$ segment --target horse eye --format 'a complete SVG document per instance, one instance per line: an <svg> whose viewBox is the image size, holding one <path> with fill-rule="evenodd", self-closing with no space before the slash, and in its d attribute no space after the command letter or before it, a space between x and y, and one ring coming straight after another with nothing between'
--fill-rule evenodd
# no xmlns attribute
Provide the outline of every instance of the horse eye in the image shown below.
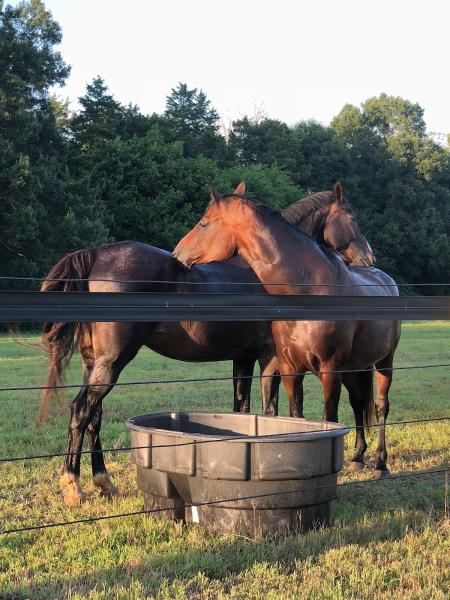
<svg viewBox="0 0 450 600"><path fill-rule="evenodd" d="M199 226L203 228L206 227L207 227L208 223L209 222L199 222Z"/></svg>

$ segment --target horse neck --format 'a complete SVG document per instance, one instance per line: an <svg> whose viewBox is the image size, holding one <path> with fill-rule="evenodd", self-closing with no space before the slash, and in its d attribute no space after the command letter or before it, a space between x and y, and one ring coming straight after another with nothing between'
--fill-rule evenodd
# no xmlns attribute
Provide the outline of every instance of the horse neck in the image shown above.
<svg viewBox="0 0 450 600"><path fill-rule="evenodd" d="M317 285L335 283L338 276L336 272L336 265L321 249L315 242L296 228L287 224L281 219L271 216L260 216L251 207L246 207L245 222L249 224L249 228L234 227L238 254L247 261L263 283L273 283L278 285L267 287L268 293L275 294L308 294L318 293L316 288L307 286L303 288L300 284L313 284ZM321 293L329 293L325 287Z"/></svg>
<svg viewBox="0 0 450 600"><path fill-rule="evenodd" d="M329 206L314 209L300 221L296 225L299 229L316 241L321 244L325 244L324 235L324 229L329 211Z"/></svg>

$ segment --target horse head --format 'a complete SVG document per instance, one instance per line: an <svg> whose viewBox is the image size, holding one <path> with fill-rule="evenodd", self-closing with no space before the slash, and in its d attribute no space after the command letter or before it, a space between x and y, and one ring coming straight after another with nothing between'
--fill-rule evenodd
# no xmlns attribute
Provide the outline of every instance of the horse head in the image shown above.
<svg viewBox="0 0 450 600"><path fill-rule="evenodd" d="M193 229L180 240L173 252L174 256L187 267L200 263L204 264L216 261L223 261L229 259L237 253L236 239L233 234L233 227L239 226L239 219L233 219L230 227L224 227L225 207L224 198L210 186L210 202L203 216ZM245 183L241 182L229 198L237 197L242 198L245 194Z"/></svg>
<svg viewBox="0 0 450 600"><path fill-rule="evenodd" d="M336 251L343 259L347 264L355 266L373 266L375 262L375 258L372 250L367 240L360 230L357 220L350 206L346 203L340 182L337 182L333 188L332 194L333 194L323 231L323 235L325 243Z"/></svg>
<svg viewBox="0 0 450 600"><path fill-rule="evenodd" d="M350 205L345 200L340 182L336 182L332 191L324 191L313 193L287 207L282 213L283 218L300 229L320 244L329 247L338 253L349 266L373 266L375 259L371 247L360 230L354 213Z"/></svg>

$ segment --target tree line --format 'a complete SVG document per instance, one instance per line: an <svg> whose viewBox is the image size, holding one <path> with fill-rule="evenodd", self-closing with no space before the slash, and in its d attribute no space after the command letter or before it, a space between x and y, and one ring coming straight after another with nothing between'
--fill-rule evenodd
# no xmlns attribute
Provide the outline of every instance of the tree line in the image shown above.
<svg viewBox="0 0 450 600"><path fill-rule="evenodd" d="M407 100L383 94L367 100L359 107L346 104L328 127L315 121L302 121L293 126L268 117L244 117L233 122L226 133L220 126L220 117L203 91L180 82L169 94L163 114L144 115L136 105L124 105L115 99L100 76L89 83L75 113L48 91L56 84L63 85L71 70L56 48L61 40L61 29L40 0L29 0L13 8L0 0L0 247L1 275L42 276L66 252L107 242L131 239L170 249L201 216L208 200L207 187L210 182L220 191L231 191L238 181L246 180L249 195L280 210L311 191L326 190L339 178L377 257L377 265L401 282L422 283L450 281L450 153L448 147L436 142L426 131L423 108Z"/></svg>

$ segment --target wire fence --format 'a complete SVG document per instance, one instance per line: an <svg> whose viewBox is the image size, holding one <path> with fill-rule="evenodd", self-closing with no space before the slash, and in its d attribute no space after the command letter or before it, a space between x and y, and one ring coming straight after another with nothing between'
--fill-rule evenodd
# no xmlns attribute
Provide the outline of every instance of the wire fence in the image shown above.
<svg viewBox="0 0 450 600"><path fill-rule="evenodd" d="M195 503L187 503L183 505L177 506L177 509L196 508L217 505L230 502L236 502L278 496L282 496L296 494L301 494L335 488L339 489L368 484L379 484L386 483L407 478L413 478L430 476L434 476L438 474L447 474L450 469L447 468L433 470L412 472L395 475L391 475L386 479L369 479L338 484L330 484L308 488L271 492L211 500ZM132 517L145 514L148 515L173 511L173 506L161 507L163 508L146 509L79 519L49 523L42 523L23 527L0 530L0 535L10 534L14 534L65 526L72 526L119 518Z"/></svg>
<svg viewBox="0 0 450 600"><path fill-rule="evenodd" d="M205 377L174 379L146 380L110 383L95 383L95 387L99 387L147 385L178 384L229 381L241 379L249 379L272 378L274 374L265 374L255 375L226 376ZM328 374L362 373L379 372L388 372L406 370L431 369L438 368L446 368L450 367L450 363L445 363L422 365L412 365L385 367L366 369L343 369L312 371L305 371L289 373L276 373L276 376L283 377L303 377L309 375L313 375L318 376ZM40 386L20 386L0 387L0 392L35 391L69 389L81 389L90 387L94 384L85 383L80 384L64 384Z"/></svg>
<svg viewBox="0 0 450 600"><path fill-rule="evenodd" d="M237 441L251 441L254 443L265 443L273 439L277 439L285 437L307 436L313 433L319 433L325 431L322 429L311 429L294 432L257 435L240 434L235 436L217 437L213 439L195 439L191 441L181 442L176 444L177 449L186 446L210 444ZM113 447L102 449L86 450L82 450L75 452L61 452L33 455L28 455L17 457L0 457L0 463L20 462L21 461L46 459L86 454L90 455L100 453L109 453L129 451L145 449L151 449L172 448L173 444L152 444L150 445L128 446ZM369 426L375 429L385 427L450 421L450 415L420 419L387 422L381 425L377 423ZM364 426L354 426L346 425L345 428L350 431L364 428Z"/></svg>
<svg viewBox="0 0 450 600"><path fill-rule="evenodd" d="M180 508L198 507L280 495L311 492L332 487L342 488L393 481L402 479L432 476L443 474L447 477L449 467L425 471L418 471L393 475L385 480L370 479L322 486L298 490L289 490L229 498L219 498L195 504L186 504ZM159 513L170 511L173 507L143 510L57 522L36 524L0 530L0 534L21 533L45 529L141 515ZM79 454L93 454L99 452L121 452L152 448L168 448L171 444L153 444L141 446L129 446L92 450L82 450L78 452L59 452L34 455L0 457L0 463L13 463L21 461L37 460ZM122 386L198 383L224 381L236 379L249 379L274 376L272 375L248 375L237 377L204 377L162 380L119 382L113 385ZM296 377L310 374L319 375L333 373L337 374L400 370L446 368L450 367L450 361L441 364L413 365L375 369L342 369L322 371L293 373L283 373L281 377L292 376ZM231 442L235 440L254 440L261 443L275 437L281 438L285 435L304 435L323 430L319 429L286 434L273 434L261 436L252 436L238 435L225 438L215 437L211 439L195 439L177 444L177 447L191 445ZM38 391L38 390L78 388L89 387L90 383L80 384L67 384L51 386L23 386L1 387L0 392ZM413 424L437 422L445 422L450 420L450 416L438 416L420 419L408 420L372 425L374 427L403 426ZM356 287L347 285L297 284L228 282L229 285L255 285L260 286L283 285L307 287ZM180 284L176 281L118 280L97 280L118 283L149 283ZM35 281L42 281L46 278L30 278L0 277L0 280ZM211 282L182 282L191 285L211 285ZM450 286L450 284L414 284L415 286ZM96 383L95 387L112 387L112 383ZM392 284L370 284L370 287L388 287ZM446 318L448 305L445 305L440 317ZM83 280L61 279L60 282L87 281ZM359 426L349 426L348 430L357 430ZM31 294L34 292L21 292L21 294ZM311 296L316 299L322 296ZM405 286L410 284L399 284Z"/></svg>
<svg viewBox="0 0 450 600"><path fill-rule="evenodd" d="M426 283L422 282L416 283L382 283L360 284L294 283L288 282L279 282L215 281L164 280L150 279L126 279L104 278L48 278L47 276L37 277L0 276L0 281L54 282L69 283L76 283L80 282L91 283L96 282L130 284L186 285L197 286L256 286L260 287L265 286L283 286L321 288L341 288L364 287L428 287L432 288L445 287L450 287L450 282L436 283Z"/></svg>

